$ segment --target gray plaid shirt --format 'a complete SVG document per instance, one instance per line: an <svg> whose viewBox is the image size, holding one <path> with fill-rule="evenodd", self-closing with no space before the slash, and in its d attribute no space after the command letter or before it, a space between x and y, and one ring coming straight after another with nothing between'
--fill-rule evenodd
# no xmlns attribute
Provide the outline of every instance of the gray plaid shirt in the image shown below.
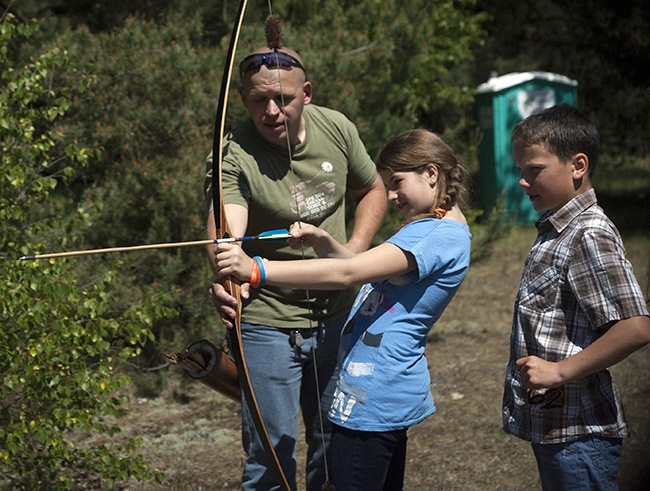
<svg viewBox="0 0 650 491"><path fill-rule="evenodd" d="M601 336L611 324L622 319L649 314L643 296L629 263L618 231L597 204L595 191L589 190L573 199L555 213L547 212L538 221L538 236L526 260L515 306L511 339L510 359L507 367L503 405L504 431L535 443L554 443L571 441L588 434L619 438L628 437L621 399L609 372L605 370L557 388L544 390L525 390L515 366L516 359L532 355L551 361L560 361L582 350Z"/></svg>

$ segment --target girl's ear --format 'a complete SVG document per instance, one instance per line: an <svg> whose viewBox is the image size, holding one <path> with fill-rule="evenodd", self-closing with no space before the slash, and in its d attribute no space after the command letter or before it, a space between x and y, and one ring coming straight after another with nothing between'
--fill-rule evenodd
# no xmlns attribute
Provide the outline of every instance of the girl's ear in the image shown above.
<svg viewBox="0 0 650 491"><path fill-rule="evenodd" d="M425 175L428 177L429 183L432 187L436 184L438 176L438 169L436 165L434 164L427 164L424 171Z"/></svg>

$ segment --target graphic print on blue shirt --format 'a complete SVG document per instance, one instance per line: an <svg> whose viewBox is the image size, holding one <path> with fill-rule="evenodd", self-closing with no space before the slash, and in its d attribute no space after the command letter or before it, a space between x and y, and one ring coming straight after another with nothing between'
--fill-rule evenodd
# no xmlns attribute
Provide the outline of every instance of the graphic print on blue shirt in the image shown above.
<svg viewBox="0 0 650 491"><path fill-rule="evenodd" d="M350 318L355 320L348 322L342 333L341 343L339 355L341 360L356 342L360 339L363 344L375 348L379 348L383 334L371 334L367 330L373 317L383 301L383 294L379 289L373 288L373 284L366 284L361 289L356 299L352 311L357 313L356 317L351 314ZM337 418L342 424L346 422L357 402L362 406L365 402L366 391L363 387L352 386L339 380L334 396L334 400L330 410L330 414L337 414ZM372 376L375 366L372 361L350 361L341 368L354 379Z"/></svg>
<svg viewBox="0 0 650 491"><path fill-rule="evenodd" d="M384 281L364 285L360 290L341 337L339 357L340 371L333 404L327 417L333 422L350 429L368 431L390 431L413 426L435 412L425 351L427 334L453 296L465 275L469 264L469 246L471 235L467 226L450 220L423 219L407 224L387 241L414 256L418 267L409 273Z"/></svg>

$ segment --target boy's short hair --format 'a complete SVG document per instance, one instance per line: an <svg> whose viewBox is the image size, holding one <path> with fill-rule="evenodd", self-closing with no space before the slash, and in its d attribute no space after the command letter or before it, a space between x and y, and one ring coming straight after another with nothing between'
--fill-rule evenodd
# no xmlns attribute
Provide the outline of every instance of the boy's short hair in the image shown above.
<svg viewBox="0 0 650 491"><path fill-rule="evenodd" d="M537 144L544 146L547 150L556 155L562 162L566 162L573 158L577 153L584 153L589 160L588 174L590 179L598 162L599 150L599 134L594 124L576 108L567 104L559 104L532 115L517 124L511 132L512 144L528 146Z"/></svg>

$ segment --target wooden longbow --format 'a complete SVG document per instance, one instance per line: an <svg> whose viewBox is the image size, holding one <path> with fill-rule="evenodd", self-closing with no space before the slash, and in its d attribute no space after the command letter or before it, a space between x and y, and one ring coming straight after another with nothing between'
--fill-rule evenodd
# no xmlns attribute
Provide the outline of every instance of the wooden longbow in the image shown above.
<svg viewBox="0 0 650 491"><path fill-rule="evenodd" d="M230 232L224 208L221 175L221 171L223 159L223 145L229 88L234 65L236 48L248 0L241 0L236 20L234 24L224 68L216 115L213 143L212 174L212 186L213 212L218 239L230 237ZM224 278L222 283L227 292L237 299L236 315L232 328L228 330L231 353L237 367L239 382L246 403L252 416L254 424L270 463L277 477L279 485L283 491L291 491L290 486L282 468L267 430L257 401L248 370L243 349L241 326L241 306L240 285L233 279Z"/></svg>

